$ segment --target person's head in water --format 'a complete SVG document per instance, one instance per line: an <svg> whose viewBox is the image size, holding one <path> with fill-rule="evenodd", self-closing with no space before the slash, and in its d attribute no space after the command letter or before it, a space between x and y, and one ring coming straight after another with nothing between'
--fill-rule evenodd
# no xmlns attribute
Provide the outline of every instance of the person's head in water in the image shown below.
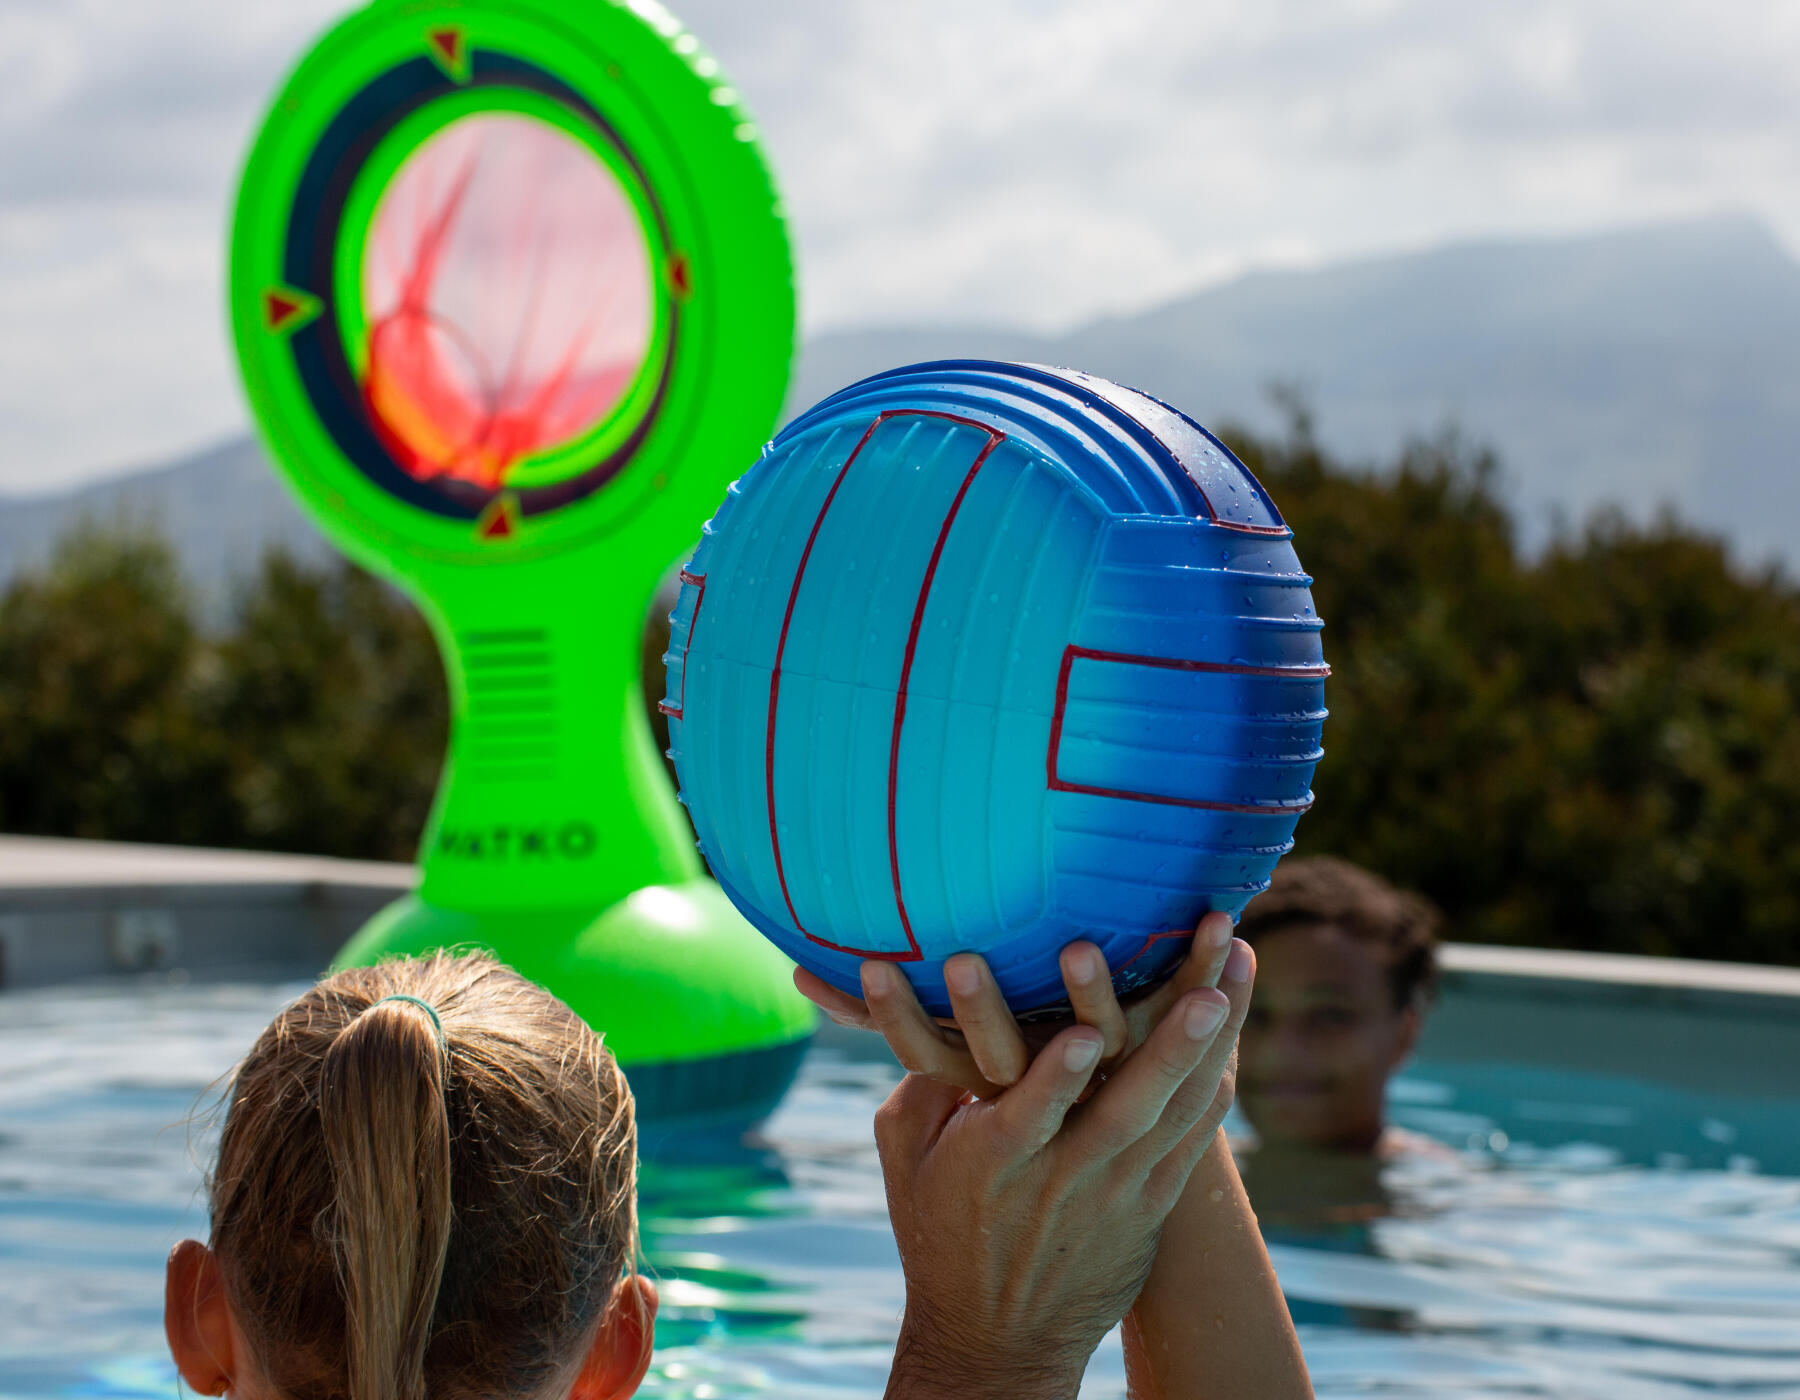
<svg viewBox="0 0 1800 1400"><path fill-rule="evenodd" d="M1248 903L1237 934L1256 949L1259 970L1255 995L1240 1040L1238 1102L1262 1142L1366 1153L1375 1150L1383 1132L1386 1083L1415 1045L1437 978L1437 912L1427 902L1348 862L1328 856L1282 862L1269 889Z"/></svg>
<svg viewBox="0 0 1800 1400"><path fill-rule="evenodd" d="M612 1400L633 1393L649 1365L656 1293L636 1272L635 1131L633 1101L618 1067L592 1031L561 1002L485 955L437 956L344 971L308 991L274 1020L236 1070L210 1193L211 1248L185 1241L170 1257L165 1322L178 1369L196 1392L258 1400L437 1400L538 1396Z"/></svg>

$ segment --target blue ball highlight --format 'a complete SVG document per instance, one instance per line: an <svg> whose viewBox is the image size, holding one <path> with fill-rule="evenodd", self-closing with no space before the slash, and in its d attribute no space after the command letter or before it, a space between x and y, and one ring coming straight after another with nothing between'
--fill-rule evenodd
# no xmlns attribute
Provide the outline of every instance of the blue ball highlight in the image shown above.
<svg viewBox="0 0 1800 1400"><path fill-rule="evenodd" d="M1063 1005L1059 949L1083 937L1100 945L1121 995L1164 976L1182 957L1193 925L1210 909L1237 915L1291 845L1321 751L1325 667L1309 586L1277 508L1245 467L1201 426L1151 397L1075 371L977 361L944 361L889 371L846 388L791 422L728 494L683 574L667 661L671 751L704 856L735 906L786 954L856 996L864 957L894 961L932 1014L950 1014L941 962L959 950L983 953L1015 1013Z"/></svg>

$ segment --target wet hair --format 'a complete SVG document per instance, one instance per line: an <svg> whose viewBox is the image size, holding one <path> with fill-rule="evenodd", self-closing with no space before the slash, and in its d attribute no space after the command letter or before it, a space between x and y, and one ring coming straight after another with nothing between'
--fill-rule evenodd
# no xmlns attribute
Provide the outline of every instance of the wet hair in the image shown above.
<svg viewBox="0 0 1800 1400"><path fill-rule="evenodd" d="M1275 931L1299 925L1330 924L1375 949L1387 967L1396 1010L1426 1005L1436 993L1439 971L1436 952L1442 918L1435 906L1419 895L1399 889L1372 872L1337 857L1317 856L1283 861L1275 870L1270 888L1251 899L1240 920L1236 934L1250 944Z"/></svg>
<svg viewBox="0 0 1800 1400"><path fill-rule="evenodd" d="M418 1400L533 1395L572 1381L620 1277L636 1263L634 1109L623 1075L598 1038L566 1005L485 954L439 955L343 971L313 987L276 1017L235 1071L210 1194L213 1243L232 1308L268 1378L288 1400Z"/></svg>

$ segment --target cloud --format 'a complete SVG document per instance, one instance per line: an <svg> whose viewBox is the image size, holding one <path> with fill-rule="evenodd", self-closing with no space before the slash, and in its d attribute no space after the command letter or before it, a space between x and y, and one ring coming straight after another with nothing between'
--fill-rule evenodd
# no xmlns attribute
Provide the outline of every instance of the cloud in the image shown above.
<svg viewBox="0 0 1800 1400"><path fill-rule="evenodd" d="M854 7L785 9L785 43L758 43L756 8L710 0L689 10L702 34L717 20L720 50L770 138L801 231L814 323L971 317L1063 325L1103 310L1146 303L1271 256L1332 258L1480 233L1574 230L1726 207L1757 210L1800 243L1799 30L1791 6L1543 0L1442 3L1292 0L1196 4L1111 0L1104 6L993 0L978 6L929 0L902 7Z"/></svg>
<svg viewBox="0 0 1800 1400"><path fill-rule="evenodd" d="M1784 0L1457 0L914 0L903 6L820 0L697 0L677 8L745 94L771 149L801 250L804 318L811 328L875 322L1006 322L1053 328L1163 299L1252 266L1316 262L1464 237L1574 231L1728 208L1758 213L1795 248L1800 241L1800 11ZM0 489L63 483L179 451L244 422L218 305L226 217L238 165L267 99L304 47L337 13L325 0L161 0L154 6L16 0L0 11L0 48L11 80L0 96L0 366Z"/></svg>

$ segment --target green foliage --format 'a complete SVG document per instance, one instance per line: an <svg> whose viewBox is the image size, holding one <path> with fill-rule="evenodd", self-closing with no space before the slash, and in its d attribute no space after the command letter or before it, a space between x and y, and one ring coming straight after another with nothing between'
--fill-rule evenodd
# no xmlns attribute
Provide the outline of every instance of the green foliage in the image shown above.
<svg viewBox="0 0 1800 1400"><path fill-rule="evenodd" d="M65 538L43 575L18 577L0 598L0 828L12 832L272 849L409 860L436 785L447 729L447 704L436 649L422 618L390 589L346 563L318 569L274 552L242 591L230 626L218 637L200 633L168 545L142 531L86 529Z"/></svg>
<svg viewBox="0 0 1800 1400"><path fill-rule="evenodd" d="M203 648L169 547L147 533L85 528L66 537L42 575L17 579L0 598L0 827L9 831L140 840L205 841L220 829L227 756L224 745L203 716Z"/></svg>
<svg viewBox="0 0 1800 1400"><path fill-rule="evenodd" d="M265 557L256 579L240 600L234 627L212 648L217 674L210 693L211 712L221 731L232 736L231 794L237 818L231 844L388 859L411 859L427 815L445 753L449 709L437 648L423 620L407 601L371 575L345 562L319 569L277 551Z"/></svg>
<svg viewBox="0 0 1800 1400"><path fill-rule="evenodd" d="M1519 554L1488 456L1452 438L1411 446L1388 471L1357 474L1330 460L1300 417L1286 441L1233 440L1292 523L1326 627L1330 709L1315 808L1300 824L1299 850L1343 854L1436 898L1464 940L1800 963L1800 698L1800 591L1778 575L1735 571L1720 544L1666 519L1646 528L1603 516L1531 559ZM197 627L167 546L141 534L87 531L67 539L46 571L16 580L0 599L0 830L408 858L439 775L447 724L442 672L426 625L402 598L347 563L323 568L272 555L244 589L229 625L216 637ZM654 616L645 637L646 700L660 699L666 622Z"/></svg>
<svg viewBox="0 0 1800 1400"><path fill-rule="evenodd" d="M1447 910L1453 936L1474 941L1800 963L1800 772L1800 593L1774 573L1752 578L1734 570L1721 544L1665 518L1646 529L1607 515L1530 561L1515 551L1510 520L1494 495L1494 462L1453 438L1411 446L1391 472L1357 475L1331 463L1299 418L1288 442L1232 442L1282 507L1313 584L1333 672L1316 807L1299 826L1298 850L1341 854L1427 893Z"/></svg>

